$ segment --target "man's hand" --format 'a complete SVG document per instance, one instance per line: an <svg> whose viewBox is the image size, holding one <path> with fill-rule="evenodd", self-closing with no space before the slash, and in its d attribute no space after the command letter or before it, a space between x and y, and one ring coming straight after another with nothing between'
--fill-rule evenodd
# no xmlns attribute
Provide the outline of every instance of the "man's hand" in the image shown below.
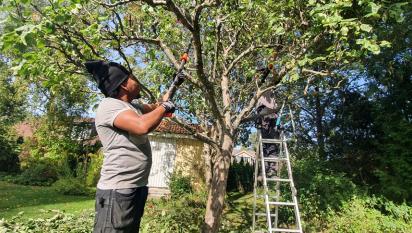
<svg viewBox="0 0 412 233"><path fill-rule="evenodd" d="M183 82L185 78L185 76L183 72L181 71L173 76L176 78L174 79L175 85L180 86Z"/></svg>
<svg viewBox="0 0 412 233"><path fill-rule="evenodd" d="M161 105L163 107L164 107L166 111L164 112L167 113L173 113L175 110L175 106L172 101L164 101L166 102L162 102Z"/></svg>
<svg viewBox="0 0 412 233"><path fill-rule="evenodd" d="M173 75L174 77L173 83L172 84L171 89L170 89L163 95L161 99L162 101L166 101L170 100L171 96L173 96L175 91L176 91L178 87L182 84L185 78L185 74L184 76L183 72L179 72L179 73ZM172 92L174 93L171 93Z"/></svg>

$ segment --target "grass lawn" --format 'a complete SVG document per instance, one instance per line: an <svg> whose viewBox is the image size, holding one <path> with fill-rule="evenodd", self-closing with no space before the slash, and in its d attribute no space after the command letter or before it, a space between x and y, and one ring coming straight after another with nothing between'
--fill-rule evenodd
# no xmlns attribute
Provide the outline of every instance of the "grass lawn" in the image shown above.
<svg viewBox="0 0 412 233"><path fill-rule="evenodd" d="M245 195L237 192L231 192L227 194L226 204L227 203L222 220L221 232L249 232L251 228L253 219L253 193L249 193ZM226 225L226 229L224 229Z"/></svg>
<svg viewBox="0 0 412 233"><path fill-rule="evenodd" d="M7 183L7 182L0 181L0 219L3 218L8 219L23 211L23 218L51 217L54 213L46 210L57 209L69 213L77 214L87 209L94 209L94 196L87 197L83 196L68 196L56 193L49 187L25 186Z"/></svg>
<svg viewBox="0 0 412 233"><path fill-rule="evenodd" d="M78 218L82 215L79 214L84 211L92 212L94 207L94 197L74 196L69 196L56 193L52 188L48 187L28 186L18 185L0 181L0 219L4 218L8 220L15 216L20 212L24 212L21 219L38 218L49 218L57 214L49 210L58 210L73 214ZM253 204L253 194L249 193L245 195L240 193L228 193L227 199L227 204L225 208L222 223L222 228L220 232L224 233L241 232L248 232L252 224ZM174 204L170 201L162 202L158 200L149 200L146 207L156 206L156 214L151 215L149 209L147 209L144 218L150 219L157 218L167 219L167 217L157 214L163 212L170 208L175 208ZM146 224L143 218L143 224Z"/></svg>

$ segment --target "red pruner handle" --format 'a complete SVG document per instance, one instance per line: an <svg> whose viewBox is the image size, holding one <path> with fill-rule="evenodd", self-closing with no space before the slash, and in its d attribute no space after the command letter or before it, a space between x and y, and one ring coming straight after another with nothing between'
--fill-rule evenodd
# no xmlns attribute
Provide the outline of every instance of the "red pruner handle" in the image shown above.
<svg viewBox="0 0 412 233"><path fill-rule="evenodd" d="M184 53L180 58L180 60L185 62L186 63L189 59L189 57L187 53Z"/></svg>
<svg viewBox="0 0 412 233"><path fill-rule="evenodd" d="M165 112L164 117L168 117L169 118L173 117L173 113L166 113Z"/></svg>

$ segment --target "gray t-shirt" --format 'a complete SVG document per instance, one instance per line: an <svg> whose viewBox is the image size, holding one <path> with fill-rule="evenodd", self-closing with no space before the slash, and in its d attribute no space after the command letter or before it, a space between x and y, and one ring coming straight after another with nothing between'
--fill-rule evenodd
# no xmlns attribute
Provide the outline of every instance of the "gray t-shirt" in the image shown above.
<svg viewBox="0 0 412 233"><path fill-rule="evenodd" d="M141 110L124 101L112 98L104 98L97 108L95 123L96 129L103 146L104 157L100 180L96 187L100 189L117 189L141 187L147 185L152 162L152 157L150 144L147 135L138 135L130 134L126 131L114 127L113 123L118 114L126 110L132 110L141 115Z"/></svg>

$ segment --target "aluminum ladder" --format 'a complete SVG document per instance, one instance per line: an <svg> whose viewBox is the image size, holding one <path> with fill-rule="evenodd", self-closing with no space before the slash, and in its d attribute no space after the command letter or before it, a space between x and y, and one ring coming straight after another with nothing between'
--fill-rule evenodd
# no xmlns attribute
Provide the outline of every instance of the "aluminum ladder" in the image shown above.
<svg viewBox="0 0 412 233"><path fill-rule="evenodd" d="M289 154L286 138L282 130L281 130L279 139L262 139L260 130L257 131L257 150L255 162L254 183L253 223L252 228L252 233L261 233L290 232L303 233L302 229L299 210L298 206L297 193L293 180ZM294 228L283 228L279 227L279 211L280 207L289 208L294 208L295 221ZM277 144L277 152L275 157L263 157L263 143L268 144ZM265 166L268 162L275 163L277 168L276 175L273 177L267 177ZM290 185L290 193L291 200L287 201L281 199L283 199L281 194L286 194L285 192L281 193L281 183ZM257 221L258 217L266 217L266 222L265 230L257 230ZM264 212L257 212L258 205L263 205L257 203L258 198L264 198L263 206ZM287 177L282 177L282 170L284 165L286 165ZM263 195L258 195L258 188L263 188ZM260 173L262 180L258 183L258 177ZM275 195L270 196L270 191L274 191ZM261 181L261 184L258 186Z"/></svg>

